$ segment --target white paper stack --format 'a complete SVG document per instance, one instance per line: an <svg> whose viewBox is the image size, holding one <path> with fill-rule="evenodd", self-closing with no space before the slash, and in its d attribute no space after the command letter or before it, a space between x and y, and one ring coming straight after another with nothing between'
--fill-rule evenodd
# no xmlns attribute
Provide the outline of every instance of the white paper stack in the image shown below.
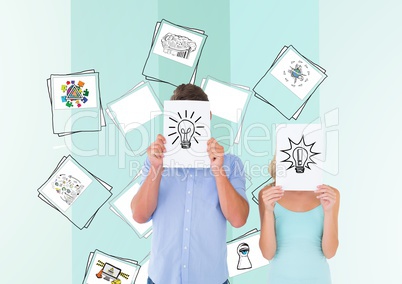
<svg viewBox="0 0 402 284"><path fill-rule="evenodd" d="M99 73L94 70L87 70L85 71L68 74L52 74L47 80L48 94L51 102L52 118L53 133L62 136L80 132L91 132L100 131L102 127L106 126L100 95Z"/></svg>
<svg viewBox="0 0 402 284"><path fill-rule="evenodd" d="M134 154L143 154L156 135L152 135L162 122L162 106L159 99L148 82L140 82L120 98L107 104L106 112L124 137L128 146Z"/></svg>
<svg viewBox="0 0 402 284"><path fill-rule="evenodd" d="M294 47L290 45L283 48L278 55L269 69L260 80L253 89L257 98L271 105L275 108L288 119L297 119L304 108L307 102L318 87L327 77L326 70L305 57L297 51Z"/></svg>
<svg viewBox="0 0 402 284"><path fill-rule="evenodd" d="M140 184L135 182L131 182L123 191L112 200L110 202L110 209L116 214L128 225L135 231L139 238L148 238L152 232L152 219L146 223L140 224L135 221L132 217L131 205L131 201L134 196L138 191L140 187Z"/></svg>
<svg viewBox="0 0 402 284"><path fill-rule="evenodd" d="M147 80L168 83L176 86L185 83L194 83L198 64L207 36L204 31L197 29L180 26L164 20L157 22L153 36L151 48L143 70L143 74Z"/></svg>
<svg viewBox="0 0 402 284"><path fill-rule="evenodd" d="M38 190L39 194L38 197L65 216L68 219L80 230L89 226L97 212L112 195L111 191L112 187L97 177L92 174L70 156L62 158L53 172L48 179Z"/></svg>
<svg viewBox="0 0 402 284"><path fill-rule="evenodd" d="M201 87L208 96L209 101L212 114L211 129L212 133L219 142L230 146L234 143L239 143L241 136L241 128L250 99L253 93L249 87L223 82L209 76L202 80Z"/></svg>
<svg viewBox="0 0 402 284"><path fill-rule="evenodd" d="M94 252L90 252L88 259L84 277L83 284L111 283L113 284L117 283L122 284L132 284L137 283L136 279L141 266L139 265L137 261L131 259L123 258L107 254L99 250L95 250Z"/></svg>

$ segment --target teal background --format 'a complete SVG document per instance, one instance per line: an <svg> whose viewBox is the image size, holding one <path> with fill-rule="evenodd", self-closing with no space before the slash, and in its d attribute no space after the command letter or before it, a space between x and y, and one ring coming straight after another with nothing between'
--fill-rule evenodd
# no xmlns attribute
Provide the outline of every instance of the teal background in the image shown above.
<svg viewBox="0 0 402 284"><path fill-rule="evenodd" d="M138 239L135 233L104 205L88 229L79 231L62 216L38 199L36 190L47 178L62 156L70 153L89 170L115 187L111 191L118 194L135 175L145 156L134 156L128 151L120 134L107 117L108 126L99 133L80 133L63 139L52 134L50 105L46 88L46 79L52 73L67 73L92 68L99 72L103 105L119 97L144 78L141 73L150 47L155 22L164 18L177 24L204 29L208 37L200 60L196 84L209 75L221 80L253 87L265 72L283 45L292 44L307 57L326 68L328 76L296 122L304 124L321 118L331 139L336 159L329 160L325 182L341 190L341 210L339 218L339 233L340 245L337 255L329 261L334 283L400 283L402 276L402 228L401 190L398 181L401 155L399 150L400 108L402 103L399 76L402 57L400 52L402 45L399 21L402 5L399 1L283 1L101 1L1 1L0 36L0 96L3 108L0 114L1 139L0 158L2 189L0 252L0 271L4 283L82 283L88 252L99 249L108 253L140 260L149 252L149 239ZM246 115L242 141L238 146L228 149L253 165L266 165L272 156L272 133L275 123L287 122L278 112L253 97ZM251 208L249 221L242 229L228 229L228 240L259 225L258 208L251 200L251 191L261 183L267 173L252 175L248 192ZM262 268L231 279L231 284L265 283L266 269ZM167 99L173 91L173 86L151 83L161 100ZM266 127L256 128L257 122ZM249 132L246 126L255 126Z"/></svg>

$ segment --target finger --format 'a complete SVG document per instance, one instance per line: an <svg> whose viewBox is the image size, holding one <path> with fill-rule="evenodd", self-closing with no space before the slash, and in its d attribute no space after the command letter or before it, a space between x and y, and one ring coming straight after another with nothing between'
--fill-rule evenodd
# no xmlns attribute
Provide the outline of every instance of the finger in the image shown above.
<svg viewBox="0 0 402 284"><path fill-rule="evenodd" d="M283 191L283 190L282 186L278 185L279 186L273 186L268 189L275 190L279 190Z"/></svg>
<svg viewBox="0 0 402 284"><path fill-rule="evenodd" d="M273 194L269 196L263 196L262 199L267 201L278 198L282 198L283 196L283 194L279 193L275 194Z"/></svg>
<svg viewBox="0 0 402 284"><path fill-rule="evenodd" d="M316 197L319 199L332 199L330 200L336 201L336 197L333 196L327 193L323 193L325 194L322 194Z"/></svg>
<svg viewBox="0 0 402 284"><path fill-rule="evenodd" d="M167 143L166 142L166 140L163 135L159 134L158 133L156 140L158 140L162 141L163 144Z"/></svg>
<svg viewBox="0 0 402 284"><path fill-rule="evenodd" d="M262 196L264 198L269 198L273 196L283 196L284 194L284 192L279 190L277 191L268 191L263 193Z"/></svg>

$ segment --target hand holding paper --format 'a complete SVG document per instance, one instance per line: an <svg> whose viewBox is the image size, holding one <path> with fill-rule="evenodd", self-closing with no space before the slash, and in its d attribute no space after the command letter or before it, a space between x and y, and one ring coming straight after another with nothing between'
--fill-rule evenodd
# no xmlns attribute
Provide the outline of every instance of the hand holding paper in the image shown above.
<svg viewBox="0 0 402 284"><path fill-rule="evenodd" d="M158 168L163 165L163 160L164 154L162 153L166 152L166 148L164 144L166 143L166 139L160 134L159 133L155 141L148 147L147 151L148 157L152 166L157 169Z"/></svg>

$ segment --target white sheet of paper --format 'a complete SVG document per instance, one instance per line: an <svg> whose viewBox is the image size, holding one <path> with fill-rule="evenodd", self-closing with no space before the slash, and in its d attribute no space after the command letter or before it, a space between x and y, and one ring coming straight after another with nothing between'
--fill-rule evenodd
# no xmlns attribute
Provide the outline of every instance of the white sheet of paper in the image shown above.
<svg viewBox="0 0 402 284"><path fill-rule="evenodd" d="M136 90L132 90L131 94L127 95L123 98L114 103L109 105L110 109L116 117L118 121L123 132L126 133L129 131L138 127L152 119L161 114L161 110L152 93L150 89L146 86Z"/></svg>
<svg viewBox="0 0 402 284"><path fill-rule="evenodd" d="M210 138L210 104L206 101L197 101L182 100L178 101L164 101L164 136L166 139L166 152L163 161L164 167L189 168L206 168L210 167L210 160L207 151L207 142Z"/></svg>
<svg viewBox="0 0 402 284"><path fill-rule="evenodd" d="M148 260L143 264L141 264L141 268L140 268L139 272L135 281L135 284L147 284L149 263L149 260Z"/></svg>
<svg viewBox="0 0 402 284"><path fill-rule="evenodd" d="M303 100L310 91L323 76L313 68L310 62L302 57L292 50L288 50L288 51L275 67L270 73L279 81L290 90L298 97Z"/></svg>
<svg viewBox="0 0 402 284"><path fill-rule="evenodd" d="M252 233L250 237L247 233L243 236L245 237L238 238L231 242L227 244L227 259L229 274L230 278L253 270L261 267L270 263L262 255L259 245L260 233Z"/></svg>
<svg viewBox="0 0 402 284"><path fill-rule="evenodd" d="M310 124L311 125L301 124L284 124L276 126L276 185L281 185L284 190L297 190L301 191L308 190L315 190L318 185L322 184L323 175L322 170L317 164L322 158L324 149L323 140L323 134L320 125Z"/></svg>
<svg viewBox="0 0 402 284"><path fill-rule="evenodd" d="M131 201L134 196L138 191L140 187L141 186L137 183L136 183L124 193L117 198L117 199L113 201L113 205L118 208L123 215L124 219L132 225L137 231L139 235L143 236L152 226L152 220L146 223L140 224L134 221L132 217L131 206L130 207Z"/></svg>
<svg viewBox="0 0 402 284"><path fill-rule="evenodd" d="M212 79L209 79L204 91L208 96L210 102L212 115L213 114L223 118L235 123L238 123L241 117L242 112L249 95L249 92L244 92L235 88L232 88L226 85Z"/></svg>

